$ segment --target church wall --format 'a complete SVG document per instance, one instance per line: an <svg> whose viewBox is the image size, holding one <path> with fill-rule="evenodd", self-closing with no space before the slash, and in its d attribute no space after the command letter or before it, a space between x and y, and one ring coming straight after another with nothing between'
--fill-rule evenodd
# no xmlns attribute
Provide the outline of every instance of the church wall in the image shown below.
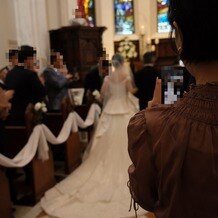
<svg viewBox="0 0 218 218"><path fill-rule="evenodd" d="M5 53L10 48L12 48L22 44L30 44L36 47L38 51L38 55L42 66L46 65L49 52L49 42L48 31L52 29L56 29L60 27L69 25L73 17L72 10L76 0L6 0L0 0L1 7L0 10L0 28L1 33L0 44L0 53L1 63L5 64L7 61L5 58ZM146 43L152 38L160 38L168 37L168 34L157 34L156 27L157 23L156 10L156 1L152 0L134 0L135 14L135 34L128 35L128 38L133 40L138 39L141 43L141 53L146 52ZM124 35L114 35L114 19L113 0L96 0L96 21L98 26L106 26L107 30L103 34L103 44L110 58L114 53L114 42L124 38ZM25 18L30 17L30 20ZM144 35L142 36L142 31Z"/></svg>
<svg viewBox="0 0 218 218"><path fill-rule="evenodd" d="M1 68L8 64L8 60L6 58L6 54L8 51L9 47L12 48L17 47L17 39L15 19L14 9L13 0L9 0L5 1L6 0L0 0L0 6L1 4L0 11L0 68Z"/></svg>

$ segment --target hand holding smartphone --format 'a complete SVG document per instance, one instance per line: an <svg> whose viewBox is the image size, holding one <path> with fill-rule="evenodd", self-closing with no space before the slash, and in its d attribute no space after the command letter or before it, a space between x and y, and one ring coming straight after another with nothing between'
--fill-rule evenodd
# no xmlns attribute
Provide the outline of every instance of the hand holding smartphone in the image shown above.
<svg viewBox="0 0 218 218"><path fill-rule="evenodd" d="M153 96L152 100L148 102L148 108L150 108L157 105L161 103L161 98L162 92L161 94L162 86L162 80L157 77L156 80L156 82Z"/></svg>
<svg viewBox="0 0 218 218"><path fill-rule="evenodd" d="M181 99L183 95L183 84L184 78L183 71L184 69L180 67L176 67L170 66L171 67L166 67L162 68L161 73L162 84L161 93L161 102L162 104L171 105L175 103Z"/></svg>

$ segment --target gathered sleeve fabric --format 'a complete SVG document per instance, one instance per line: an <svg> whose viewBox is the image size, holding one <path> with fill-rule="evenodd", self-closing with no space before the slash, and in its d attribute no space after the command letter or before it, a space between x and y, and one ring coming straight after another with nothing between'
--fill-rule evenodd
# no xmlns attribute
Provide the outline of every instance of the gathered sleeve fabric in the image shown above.
<svg viewBox="0 0 218 218"><path fill-rule="evenodd" d="M157 174L155 166L151 144L151 138L146 125L145 110L138 112L135 116L134 115L131 119L128 126L128 151L131 159L135 168L133 172L129 172L130 184L130 189L132 196L136 203L137 203L143 208L150 211L153 211L158 200L157 187L158 187L157 180Z"/></svg>

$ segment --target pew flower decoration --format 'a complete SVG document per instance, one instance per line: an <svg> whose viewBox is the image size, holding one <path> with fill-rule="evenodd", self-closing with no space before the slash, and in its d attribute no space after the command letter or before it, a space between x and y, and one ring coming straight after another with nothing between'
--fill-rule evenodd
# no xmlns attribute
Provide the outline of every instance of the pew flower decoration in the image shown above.
<svg viewBox="0 0 218 218"><path fill-rule="evenodd" d="M94 90L92 93L93 96L96 101L100 101L101 96L98 90Z"/></svg>
<svg viewBox="0 0 218 218"><path fill-rule="evenodd" d="M44 116L47 111L47 108L45 103L43 102L37 102L34 106L34 123L37 124L43 123L42 122L42 120Z"/></svg>
<svg viewBox="0 0 218 218"><path fill-rule="evenodd" d="M130 61L129 60L137 57L138 55L137 50L136 52L136 47L132 41L130 41L126 36L124 39L119 42L118 49L118 53L119 53L123 56L126 61Z"/></svg>

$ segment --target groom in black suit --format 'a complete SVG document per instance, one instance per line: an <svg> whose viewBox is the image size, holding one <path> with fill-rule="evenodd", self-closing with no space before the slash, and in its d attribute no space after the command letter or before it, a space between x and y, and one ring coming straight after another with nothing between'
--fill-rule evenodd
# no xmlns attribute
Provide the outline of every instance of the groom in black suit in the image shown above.
<svg viewBox="0 0 218 218"><path fill-rule="evenodd" d="M153 52L148 52L143 55L143 60L144 64L143 68L138 71L134 73L134 77L135 83L138 89L137 93L134 95L139 98L139 102L140 110L144 109L147 107L148 101L150 101L152 99L156 81L158 74L153 65L153 64L155 60L155 53Z"/></svg>

